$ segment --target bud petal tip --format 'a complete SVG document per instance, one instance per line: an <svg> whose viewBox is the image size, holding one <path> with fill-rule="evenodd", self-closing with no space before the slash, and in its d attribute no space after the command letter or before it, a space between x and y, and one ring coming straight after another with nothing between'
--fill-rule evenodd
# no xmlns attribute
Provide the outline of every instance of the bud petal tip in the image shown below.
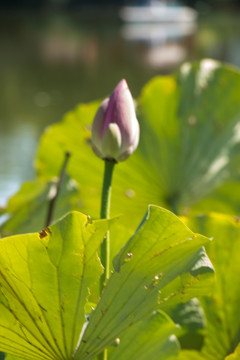
<svg viewBox="0 0 240 360"><path fill-rule="evenodd" d="M101 104L95 116L92 127L92 148L97 155L103 159L109 159L117 162L125 160L128 157L134 152L137 147L139 140L139 124L136 117L134 103L129 89L126 80L122 79L115 88L110 97L104 100Z"/></svg>

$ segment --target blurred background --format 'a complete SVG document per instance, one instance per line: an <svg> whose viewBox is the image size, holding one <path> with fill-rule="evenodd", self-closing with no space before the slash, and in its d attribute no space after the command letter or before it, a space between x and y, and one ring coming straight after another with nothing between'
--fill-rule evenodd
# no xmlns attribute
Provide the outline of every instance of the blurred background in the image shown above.
<svg viewBox="0 0 240 360"><path fill-rule="evenodd" d="M187 0L180 3L168 1L131 2L116 0L1 0L0 11L0 206L4 206L9 196L16 192L22 182L34 178L33 161L40 136L46 126L61 120L64 114L75 107L78 103L87 102L104 97L110 93L121 78L126 78L134 97L138 97L142 87L152 76L169 74L177 70L183 62L197 60L208 57L229 63L235 66L240 66L240 0Z"/></svg>

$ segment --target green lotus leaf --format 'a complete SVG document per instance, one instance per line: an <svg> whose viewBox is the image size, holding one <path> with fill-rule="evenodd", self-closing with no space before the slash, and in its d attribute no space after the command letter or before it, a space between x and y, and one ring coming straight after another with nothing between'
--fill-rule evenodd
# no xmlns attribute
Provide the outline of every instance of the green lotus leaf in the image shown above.
<svg viewBox="0 0 240 360"><path fill-rule="evenodd" d="M7 208L4 212L8 215L8 219L3 224L0 231L2 236L6 236L12 233L24 233L38 231L46 226L47 216L51 197L53 193L55 193L57 177L50 180L52 181L44 181L37 179L31 182L27 182L22 185L18 193L13 196L9 201ZM78 209L79 205L78 184L72 179L66 175L62 183L59 195L58 196L54 212L54 218L56 219L62 216L73 208Z"/></svg>
<svg viewBox="0 0 240 360"><path fill-rule="evenodd" d="M240 137L240 74L238 70L211 60L203 60L198 63L188 63L182 66L178 73L172 76L154 78L144 87L137 102L137 115L140 123L141 133L139 148L128 160L117 165L113 176L112 216L123 215L122 223L132 230L136 228L149 204L156 204L170 209L176 213L185 214L193 208L195 212L202 211L217 210L220 203L220 211L237 214L240 210L233 195L228 196L229 192L233 194L232 183L235 189L239 189ZM58 175L63 161L65 152L70 151L72 155L66 172L78 183L78 202L64 199L70 203L72 209L79 209L95 218L99 217L100 201L104 162L95 156L90 146L91 124L100 102L93 102L88 104L82 104L65 116L62 122L49 127L42 136L36 160L37 177L42 181L49 181ZM26 218L22 215L16 222L20 225L21 220L27 226ZM10 222L7 231L17 232ZM19 217L20 209L11 216ZM8 206L4 212L10 213ZM36 231L35 226L31 231ZM40 223L44 220L39 218Z"/></svg>
<svg viewBox="0 0 240 360"><path fill-rule="evenodd" d="M84 360L93 359L106 347L110 346L118 336L122 336L133 325L151 315L153 311L163 308L170 304L187 300L192 297L209 291L210 282L207 280L214 270L201 247L209 242L208 238L193 233L171 212L151 205L140 227L118 253L113 260L114 270L99 300L97 285L102 272L102 267L97 255L100 245L109 226L114 227L115 221L105 220L94 221L79 212L70 213L58 222L38 233L19 235L3 238L0 243L0 306L1 310L0 325L0 350L19 358L27 359L79 359ZM163 339L168 340L170 328L165 327ZM117 231L113 232L114 238L117 239ZM88 303L94 298L95 304Z"/></svg>
<svg viewBox="0 0 240 360"><path fill-rule="evenodd" d="M93 222L80 213L74 212L66 216L62 220L39 233L18 235L2 239L0 243L0 306L1 310L0 325L0 350L25 359L70 359L77 345L82 328L86 321L85 308L91 289L102 273L102 267L97 255L100 244L108 228L108 221L101 221Z"/></svg>
<svg viewBox="0 0 240 360"><path fill-rule="evenodd" d="M178 360L205 360L205 358L200 352L192 350L182 350L179 355Z"/></svg>
<svg viewBox="0 0 240 360"><path fill-rule="evenodd" d="M176 325L162 312L156 312L151 317L139 322L133 326L121 337L120 344L114 348L109 357L109 360L115 360L119 359L130 360L160 360L172 360L177 359L179 348L178 341L174 335L178 329Z"/></svg>
<svg viewBox="0 0 240 360"><path fill-rule="evenodd" d="M147 205L151 203L167 207L180 212L185 211L210 194L226 181L239 179L239 159L240 83L240 72L212 60L205 60L195 64L185 64L175 76L163 77L157 77L151 80L143 89L139 99L137 112L140 123L141 135L140 145L136 153L127 161L118 165L114 175L112 215L117 215L122 212L125 216L125 222L131 225L137 225L143 214ZM73 155L73 160L69 166L69 173L80 185L85 191L81 194L84 212L91 213L93 217L98 216L99 203L103 164L95 156L90 148L90 127L98 102L86 105L82 105L73 112L68 114L62 123L51 127L42 138L37 159L38 174L43 177L51 177L55 175L63 156L63 151L70 150ZM54 154L53 158L49 160L49 154ZM130 215L134 213L134 219Z"/></svg>
<svg viewBox="0 0 240 360"><path fill-rule="evenodd" d="M90 320L76 354L76 360L90 360L104 349L114 343L115 339L119 337L133 325L146 317L155 310L166 307L170 304L188 300L190 298L199 294L209 292L209 286L208 277L212 274L213 270L209 261L199 250L209 239L192 233L177 217L170 212L159 207L151 206L142 224L135 233L123 247L113 260L115 271L111 276L95 310L90 316Z"/></svg>
<svg viewBox="0 0 240 360"><path fill-rule="evenodd" d="M238 315L240 299L240 289L238 285L240 276L239 258L240 246L240 224L239 219L232 216L217 214L211 214L209 215L193 217L186 219L186 223L193 229L213 238L213 241L206 246L207 252L214 266L216 274L215 280L212 286L212 290L207 297L201 298L201 303L204 309L206 320L206 324L204 345L201 352L202 356L205 360L221 360L233 352L240 340L240 320Z"/></svg>
<svg viewBox="0 0 240 360"><path fill-rule="evenodd" d="M240 343L239 343L234 352L225 358L225 360L238 360L240 357Z"/></svg>
<svg viewBox="0 0 240 360"><path fill-rule="evenodd" d="M180 341L181 348L186 349L201 349L203 342L203 333L206 326L206 322L203 310L197 298L194 298L185 303L181 303L167 310L168 314L175 323L181 325L181 330L178 335L179 343Z"/></svg>

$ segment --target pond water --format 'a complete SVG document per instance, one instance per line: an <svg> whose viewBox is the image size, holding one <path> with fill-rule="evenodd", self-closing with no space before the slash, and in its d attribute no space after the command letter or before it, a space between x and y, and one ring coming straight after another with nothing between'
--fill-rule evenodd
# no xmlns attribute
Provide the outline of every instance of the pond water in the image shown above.
<svg viewBox="0 0 240 360"><path fill-rule="evenodd" d="M196 24L176 26L166 25L128 26L119 22L117 14L109 13L100 15L86 13L64 14L8 13L0 15L0 167L0 206L4 206L11 195L16 192L22 182L34 178L33 161L40 136L46 126L52 123L60 121L64 114L81 102L86 102L106 96L123 76L127 80L134 97L138 97L142 86L154 75L173 73L183 62L208 57L228 62L234 65L240 66L240 29L239 14L217 13L200 15Z"/></svg>

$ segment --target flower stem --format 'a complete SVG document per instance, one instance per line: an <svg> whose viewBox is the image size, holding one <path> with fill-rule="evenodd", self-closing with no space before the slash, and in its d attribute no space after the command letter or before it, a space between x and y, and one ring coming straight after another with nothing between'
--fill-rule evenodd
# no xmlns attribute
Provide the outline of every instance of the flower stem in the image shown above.
<svg viewBox="0 0 240 360"><path fill-rule="evenodd" d="M105 160L105 164L103 184L102 191L101 206L101 210L100 217L103 219L109 219L110 215L111 188L112 178L115 162L107 160ZM100 256L102 264L104 268L104 272L100 280L100 295L104 287L104 285L110 274L110 241L109 230L105 236L102 243L100 250ZM98 355L98 360L107 360L107 348L102 353Z"/></svg>
<svg viewBox="0 0 240 360"><path fill-rule="evenodd" d="M100 217L103 219L109 219L110 215L111 187L113 171L115 163L113 161L105 160L105 164L103 184L102 190L101 209ZM109 232L107 232L100 249L100 255L102 264L104 267L104 273L102 279L101 286L100 290L102 290L104 286L104 282L109 278L110 268L110 253L109 236Z"/></svg>
<svg viewBox="0 0 240 360"><path fill-rule="evenodd" d="M45 227L49 226L51 224L55 207L57 198L59 194L61 186L62 185L65 174L66 168L71 154L68 150L65 154L64 162L63 162L59 176L55 187L55 192L54 196L50 199L46 222Z"/></svg>

